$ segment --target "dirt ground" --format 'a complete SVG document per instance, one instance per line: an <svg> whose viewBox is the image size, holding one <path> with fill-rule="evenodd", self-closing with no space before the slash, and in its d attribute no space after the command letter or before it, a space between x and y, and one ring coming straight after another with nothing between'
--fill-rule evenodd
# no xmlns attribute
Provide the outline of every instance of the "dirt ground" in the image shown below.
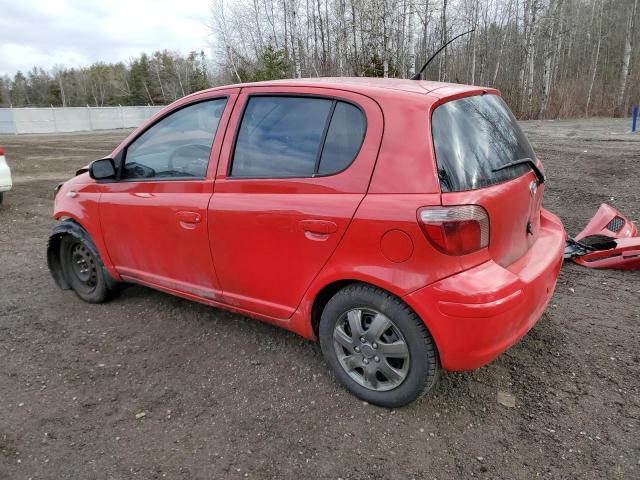
<svg viewBox="0 0 640 480"><path fill-rule="evenodd" d="M110 151L127 131L71 135L0 137L14 174L15 188L0 209L0 479L253 478L313 479L460 478L640 478L640 272L595 271L566 263L548 311L526 338L490 365L472 373L445 374L430 396L405 408L391 411L364 404L336 384L325 368L319 347L276 327L137 286L126 290L110 304L90 305L56 287L48 274L45 258L46 237L52 226L52 188L80 167ZM530 122L523 124L548 172L545 206L560 215L571 234L580 230L601 202L609 201L637 222L640 218L640 135L629 135L627 121L595 119L587 121ZM514 409L496 402L498 391L514 395Z"/></svg>

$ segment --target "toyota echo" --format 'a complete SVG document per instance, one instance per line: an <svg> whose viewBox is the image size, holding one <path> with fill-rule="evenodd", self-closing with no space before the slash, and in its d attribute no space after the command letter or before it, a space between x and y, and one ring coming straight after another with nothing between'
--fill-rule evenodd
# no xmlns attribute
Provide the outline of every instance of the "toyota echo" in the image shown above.
<svg viewBox="0 0 640 480"><path fill-rule="evenodd" d="M544 169L497 90L471 86L399 79L329 78L279 81L228 86L199 92L174 102L138 128L107 157L94 162L56 190L54 217L60 221L49 238L47 263L57 284L91 303L109 300L122 283L136 283L263 320L319 342L326 361L338 381L359 398L389 408L411 403L434 384L441 368L450 371L471 370L487 364L525 335L542 314L551 297L562 262L566 234L559 219L542 207Z"/></svg>

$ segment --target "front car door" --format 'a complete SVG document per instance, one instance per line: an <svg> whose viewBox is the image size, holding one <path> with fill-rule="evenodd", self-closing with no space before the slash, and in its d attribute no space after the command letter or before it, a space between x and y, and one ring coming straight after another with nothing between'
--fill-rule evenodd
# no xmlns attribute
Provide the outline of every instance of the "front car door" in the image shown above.
<svg viewBox="0 0 640 480"><path fill-rule="evenodd" d="M100 201L100 219L108 255L116 269L123 279L159 287L172 292L220 300L220 289L210 254L207 226L207 209L213 190L214 178L225 128L237 96L238 89L189 98L133 138L115 155L118 166L118 180L103 183Z"/></svg>
<svg viewBox="0 0 640 480"><path fill-rule="evenodd" d="M242 89L226 135L216 178L215 191L209 209L209 228L212 253L226 303L270 318L287 319L294 312L304 293L338 244L366 192L382 136L382 113L378 105L368 97L344 91L320 88L298 87L253 87Z"/></svg>

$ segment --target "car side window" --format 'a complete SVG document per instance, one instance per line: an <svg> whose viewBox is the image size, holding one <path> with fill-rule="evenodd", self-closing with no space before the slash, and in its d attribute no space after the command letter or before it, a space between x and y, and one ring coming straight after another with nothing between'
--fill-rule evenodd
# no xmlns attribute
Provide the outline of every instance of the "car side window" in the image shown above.
<svg viewBox="0 0 640 480"><path fill-rule="evenodd" d="M314 174L317 155L322 139L325 124L332 107L332 101L327 99L304 97L267 97L259 96L250 98L244 112L234 153L231 175L247 177L308 177Z"/></svg>
<svg viewBox="0 0 640 480"><path fill-rule="evenodd" d="M147 130L127 147L121 178L126 180L137 179L143 180L181 178L193 179L205 177L211 148L216 131L226 103L226 97L189 105L174 112L164 118Z"/></svg>
<svg viewBox="0 0 640 480"><path fill-rule="evenodd" d="M319 175L326 175L339 172L347 168L354 159L363 143L366 126L364 116L360 109L351 104L343 102L338 102L333 113L322 152L318 172Z"/></svg>
<svg viewBox="0 0 640 480"><path fill-rule="evenodd" d="M230 173L230 177L267 178L310 177L335 173L344 169L353 161L364 139L365 121L361 110L348 103L325 98L310 97L256 96L249 98L238 133Z"/></svg>

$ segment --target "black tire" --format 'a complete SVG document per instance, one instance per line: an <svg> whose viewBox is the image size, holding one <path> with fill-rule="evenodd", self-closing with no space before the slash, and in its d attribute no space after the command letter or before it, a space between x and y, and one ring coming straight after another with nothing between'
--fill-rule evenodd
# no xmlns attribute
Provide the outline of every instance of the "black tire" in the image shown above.
<svg viewBox="0 0 640 480"><path fill-rule="evenodd" d="M65 279L80 299L90 303L101 303L111 298L117 289L118 284L107 272L94 244L89 236L84 230L80 230L80 235L67 234L60 240L60 263Z"/></svg>
<svg viewBox="0 0 640 480"><path fill-rule="evenodd" d="M2 205L3 201L4 192L0 192L0 205Z"/></svg>
<svg viewBox="0 0 640 480"><path fill-rule="evenodd" d="M439 375L439 361L436 346L430 334L422 321L408 306L397 297L379 288L365 284L353 284L337 292L329 301L323 310L319 326L319 336L322 352L330 369L340 383L356 396L370 403L388 408L395 408L409 404L423 395L436 383ZM394 365L394 371L404 370L404 378L400 380L400 375L395 379L397 386L387 379L382 371L375 371L373 382L377 382L376 389L366 386L364 368L376 370L385 362L396 362L398 359L375 356L377 364L373 363L373 355L376 351L380 352L391 343L378 345L374 342L370 344L379 350L371 350L368 339L365 343L359 343L349 326L349 312L355 313L362 330L363 339L373 324L378 313L392 322L390 329L384 330L384 335L404 346L408 367L404 368L404 360ZM355 342L346 347L334 341L334 334L338 325L349 330L346 336ZM347 366L343 366L346 360L356 356L368 365L362 367L362 381L357 367L347 373ZM375 312L373 318L367 328L366 312ZM387 388L382 391L377 389Z"/></svg>

